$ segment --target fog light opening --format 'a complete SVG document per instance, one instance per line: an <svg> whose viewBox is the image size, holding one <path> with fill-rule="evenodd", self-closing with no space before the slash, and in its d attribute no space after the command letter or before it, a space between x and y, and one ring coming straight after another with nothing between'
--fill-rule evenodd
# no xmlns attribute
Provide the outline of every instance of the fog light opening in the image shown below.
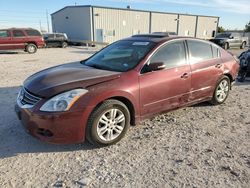
<svg viewBox="0 0 250 188"><path fill-rule="evenodd" d="M44 129L40 128L37 130L37 132L38 134L45 137L52 137L53 135L53 133L49 130Z"/></svg>

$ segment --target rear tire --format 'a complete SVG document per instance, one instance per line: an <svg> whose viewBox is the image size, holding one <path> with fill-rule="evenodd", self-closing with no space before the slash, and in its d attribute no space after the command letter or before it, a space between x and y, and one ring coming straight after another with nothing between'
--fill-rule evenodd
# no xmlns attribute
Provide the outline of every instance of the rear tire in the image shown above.
<svg viewBox="0 0 250 188"><path fill-rule="evenodd" d="M210 102L215 105L219 105L225 102L229 94L230 88L230 84L231 84L230 80L227 76L223 76L219 81L215 89L212 100Z"/></svg>
<svg viewBox="0 0 250 188"><path fill-rule="evenodd" d="M26 46L25 51L28 52L30 54L36 53L37 49L37 46L34 44L30 43Z"/></svg>
<svg viewBox="0 0 250 188"><path fill-rule="evenodd" d="M126 133L130 125L130 113L126 105L123 103L117 100L106 100L99 106L94 110L90 116L87 124L86 133L86 137L89 142L96 146L106 146L111 145L116 143L122 139Z"/></svg>
<svg viewBox="0 0 250 188"><path fill-rule="evenodd" d="M240 45L240 49L244 49L246 46L246 42L243 42L241 46Z"/></svg>

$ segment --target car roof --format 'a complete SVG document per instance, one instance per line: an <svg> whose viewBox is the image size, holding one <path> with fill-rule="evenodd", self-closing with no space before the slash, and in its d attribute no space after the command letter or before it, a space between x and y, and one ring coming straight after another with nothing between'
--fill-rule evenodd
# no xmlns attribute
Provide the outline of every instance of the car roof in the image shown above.
<svg viewBox="0 0 250 188"><path fill-rule="evenodd" d="M152 42L156 43L160 43L172 40L181 39L185 40L186 39L202 40L203 39L199 39L191 37L175 36L168 36L160 34L143 34L139 35L134 35L128 38L122 39L123 40L139 41Z"/></svg>
<svg viewBox="0 0 250 188"><path fill-rule="evenodd" d="M18 28L12 27L14 28L0 29L3 30L36 30L38 29L30 28Z"/></svg>

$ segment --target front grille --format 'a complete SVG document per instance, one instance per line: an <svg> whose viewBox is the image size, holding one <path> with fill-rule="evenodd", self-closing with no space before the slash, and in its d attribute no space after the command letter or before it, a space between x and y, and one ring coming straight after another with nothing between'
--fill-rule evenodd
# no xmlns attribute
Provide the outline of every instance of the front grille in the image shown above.
<svg viewBox="0 0 250 188"><path fill-rule="evenodd" d="M18 99L22 105L32 105L32 106L36 104L40 99L41 101L41 98L34 95L29 92L23 87L20 92L19 94L19 98Z"/></svg>

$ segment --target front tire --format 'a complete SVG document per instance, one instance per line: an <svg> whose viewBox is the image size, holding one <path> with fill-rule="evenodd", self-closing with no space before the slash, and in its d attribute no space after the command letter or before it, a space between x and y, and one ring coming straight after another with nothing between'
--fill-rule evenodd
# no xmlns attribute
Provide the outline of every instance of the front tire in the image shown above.
<svg viewBox="0 0 250 188"><path fill-rule="evenodd" d="M227 50L229 49L229 43L226 42L224 45L224 49Z"/></svg>
<svg viewBox="0 0 250 188"><path fill-rule="evenodd" d="M27 45L25 49L25 51L26 51L30 54L36 53L37 49L37 46L34 44L31 43Z"/></svg>
<svg viewBox="0 0 250 188"><path fill-rule="evenodd" d="M86 136L89 142L97 146L106 146L111 145L116 143L122 139L126 133L130 125L130 113L126 105L123 103L117 100L106 100L92 112L88 121L86 132Z"/></svg>
<svg viewBox="0 0 250 188"><path fill-rule="evenodd" d="M230 80L227 76L223 76L218 83L215 89L212 100L210 102L215 105L217 105L221 104L225 102L229 94L230 88L230 84L231 84Z"/></svg>
<svg viewBox="0 0 250 188"><path fill-rule="evenodd" d="M68 46L67 42L62 42L61 46L62 48L66 48Z"/></svg>

